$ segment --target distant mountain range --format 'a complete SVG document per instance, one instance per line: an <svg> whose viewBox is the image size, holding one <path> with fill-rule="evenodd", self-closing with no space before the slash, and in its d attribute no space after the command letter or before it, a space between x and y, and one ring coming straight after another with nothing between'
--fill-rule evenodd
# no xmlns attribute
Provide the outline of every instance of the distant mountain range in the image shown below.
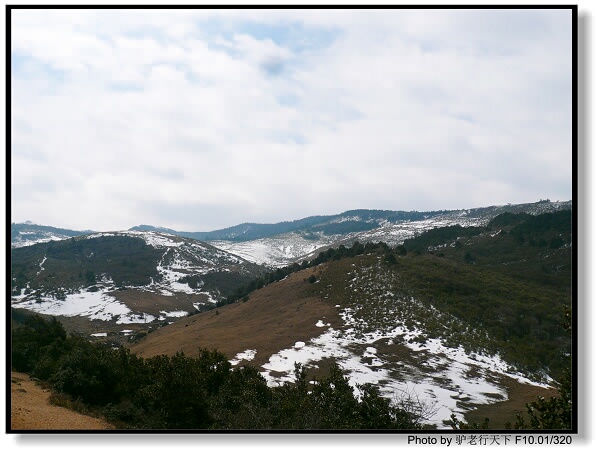
<svg viewBox="0 0 600 450"><path fill-rule="evenodd" d="M485 224L494 217L504 212L538 214L564 209L571 209L572 201L559 202L541 201L535 203L483 207L463 210L445 210L418 212L375 210L364 209L347 211L340 214L324 216L313 216L297 220L270 224L247 223L209 232L195 232L181 231L149 225L134 226L128 231L150 231L169 234L208 242L217 247L256 263L271 266L281 266L314 256L319 251L330 246L355 242L384 242L390 245L398 245L405 240L431 228L450 225L477 226ZM11 224L11 244L13 248L93 233L92 231L76 231L26 223L24 224Z"/></svg>
<svg viewBox="0 0 600 450"><path fill-rule="evenodd" d="M129 230L164 232L205 241L221 241L244 242L265 238L288 233L297 233L308 239L316 239L321 236L332 236L369 231L395 224L421 221L434 218L446 219L457 218L480 220L488 220L503 212L539 214L545 212L549 212L559 209L571 209L571 201L561 202L540 201L535 203L482 207L471 209L456 210L418 211L396 211L363 209L347 211L336 215L314 216L292 221L288 221L270 224L246 223L218 230L207 232L189 232L176 230L148 225L141 225L133 227Z"/></svg>

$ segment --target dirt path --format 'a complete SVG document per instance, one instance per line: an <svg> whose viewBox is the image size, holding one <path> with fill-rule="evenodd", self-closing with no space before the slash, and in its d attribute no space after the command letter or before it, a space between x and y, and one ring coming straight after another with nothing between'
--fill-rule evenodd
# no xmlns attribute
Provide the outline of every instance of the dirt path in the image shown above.
<svg viewBox="0 0 600 450"><path fill-rule="evenodd" d="M25 430L108 430L113 428L110 424L102 420L75 412L68 409L50 404L49 399L51 391L43 388L35 382L30 379L29 375L17 372L11 372L11 427L12 431Z"/></svg>

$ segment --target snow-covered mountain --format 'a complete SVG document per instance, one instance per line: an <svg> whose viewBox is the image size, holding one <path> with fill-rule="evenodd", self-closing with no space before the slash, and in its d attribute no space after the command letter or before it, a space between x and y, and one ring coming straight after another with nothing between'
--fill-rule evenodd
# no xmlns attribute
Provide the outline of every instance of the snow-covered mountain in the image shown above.
<svg viewBox="0 0 600 450"><path fill-rule="evenodd" d="M461 247L448 245L443 253L413 252L401 257L397 248L335 259L291 274L250 293L245 300L184 319L188 314L207 309L230 292L265 273L266 266L277 267L314 256L326 248L356 242L384 242L392 247L430 229L452 225L484 226L503 212L538 214L571 208L571 202L547 202L428 213L361 210L311 220L295 230L290 223L265 229L247 223L246 234L205 242L178 235L177 230L153 229L92 233L12 249L12 308L57 316L62 320L77 321L75 328L96 339L129 341L129 334L162 328L141 341L158 354L179 352L185 343L187 355L208 344L229 348L234 365L243 360L256 362L271 385L291 380L297 361L322 370L335 358L353 383L376 383L391 400L407 390L436 408L428 423L441 427L453 412L462 420L472 408L514 398L509 387L518 382L530 389L547 387L550 347L558 355L565 355L569 344L560 334L562 305L570 304L570 232L554 230L552 235L527 235L519 245L517 238L496 223L473 238L460 239ZM465 261L463 245L480 260L475 264ZM555 246L551 238L558 232L560 238ZM289 231L265 236L284 227ZM301 320L307 317L312 321L305 326ZM396 252L390 263L386 257Z"/></svg>

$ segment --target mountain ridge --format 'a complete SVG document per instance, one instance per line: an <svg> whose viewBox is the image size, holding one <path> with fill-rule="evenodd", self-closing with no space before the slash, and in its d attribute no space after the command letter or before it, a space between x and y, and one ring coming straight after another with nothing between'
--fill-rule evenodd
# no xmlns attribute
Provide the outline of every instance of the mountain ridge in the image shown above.
<svg viewBox="0 0 600 450"><path fill-rule="evenodd" d="M125 231L149 231L168 234L202 241L254 263L271 267L280 267L314 257L321 251L336 245L351 245L355 240L363 243L381 241L393 246L401 244L405 240L432 228L451 225L470 226L479 226L487 224L491 219L505 212L536 214L558 210L572 208L572 201L552 202L546 199L533 203L499 205L458 210L416 211L396 211L390 210L356 209L333 215L312 216L301 219L270 224L244 223L223 229L206 232L188 232L150 225L138 225ZM13 248L54 240L63 240L75 235L82 235L86 232L57 233L54 234L35 225L18 228L13 225L11 231Z"/></svg>
<svg viewBox="0 0 600 450"><path fill-rule="evenodd" d="M129 230L154 231L168 230L176 234L201 240L220 240L243 241L252 240L295 231L307 231L312 228L334 234L326 225L348 222L362 222L375 224L379 221L386 221L393 223L421 220L442 215L463 213L465 217L474 217L478 215L488 215L496 213L528 211L537 213L546 212L556 209L571 208L572 200L552 202L548 200L541 200L534 203L496 205L462 209L445 210L415 211L367 209L358 209L348 210L337 214L309 216L301 219L271 223L256 223L246 222L233 226L207 232L197 232L181 231L149 225L142 225L134 226Z"/></svg>

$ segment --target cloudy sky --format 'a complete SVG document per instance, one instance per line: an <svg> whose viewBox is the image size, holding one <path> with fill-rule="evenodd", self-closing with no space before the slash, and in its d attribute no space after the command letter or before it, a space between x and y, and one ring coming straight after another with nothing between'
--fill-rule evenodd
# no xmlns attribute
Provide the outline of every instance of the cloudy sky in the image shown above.
<svg viewBox="0 0 600 450"><path fill-rule="evenodd" d="M248 222L269 223L360 208L402 210L453 209L544 200L572 199L572 31L570 10L96 10L12 10L11 59L11 221L26 221L74 229L117 230L143 223L190 231L206 231Z"/></svg>

